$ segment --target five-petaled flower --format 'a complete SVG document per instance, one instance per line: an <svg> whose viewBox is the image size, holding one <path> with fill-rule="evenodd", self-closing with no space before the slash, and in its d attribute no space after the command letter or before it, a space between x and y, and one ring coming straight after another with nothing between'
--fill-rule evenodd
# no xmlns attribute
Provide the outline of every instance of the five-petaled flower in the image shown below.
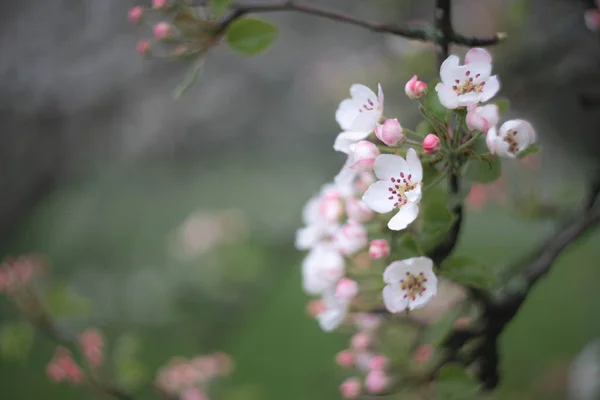
<svg viewBox="0 0 600 400"><path fill-rule="evenodd" d="M378 87L378 96L366 86L359 84L353 84L350 89L351 98L344 99L340 104L335 115L336 120L344 132L340 133L335 140L334 150L349 153L351 145L367 138L370 133L375 129L382 115L384 107L384 95L380 84Z"/></svg>
<svg viewBox="0 0 600 400"><path fill-rule="evenodd" d="M398 207L398 213L389 220L388 227L392 230L403 230L417 218L421 196L421 182L423 174L422 166L415 150L411 148L407 152L406 160L399 156L386 154L378 156L374 165L374 172L379 180L370 186L363 196L363 200L370 208L379 213L387 213Z"/></svg>
<svg viewBox="0 0 600 400"><path fill-rule="evenodd" d="M529 122L522 120L511 120L504 123L498 131L494 126L487 132L486 143L491 153L503 157L510 158L514 158L529 146L535 142L535 133L533 128Z"/></svg>
<svg viewBox="0 0 600 400"><path fill-rule="evenodd" d="M465 65L459 65L459 58L455 55L449 56L442 64L440 70L441 82L436 85L435 89L437 93L441 104L450 109L455 109L459 107L465 107L487 101L493 97L499 90L499 82L496 76L491 76L491 57L489 53L483 49L479 48L473 48L466 54L465 61Z"/></svg>
<svg viewBox="0 0 600 400"><path fill-rule="evenodd" d="M437 292L437 278L432 269L433 265L432 260L426 257L417 257L391 263L384 272L383 277L384 282L388 284L383 288L383 300L386 307L391 313L397 313L407 309L411 310L421 308L426 305Z"/></svg>

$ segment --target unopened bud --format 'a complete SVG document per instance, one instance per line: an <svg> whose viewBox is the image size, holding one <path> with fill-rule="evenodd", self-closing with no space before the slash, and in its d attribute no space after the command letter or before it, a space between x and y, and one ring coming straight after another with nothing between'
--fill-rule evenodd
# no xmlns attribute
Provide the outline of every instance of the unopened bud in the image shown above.
<svg viewBox="0 0 600 400"><path fill-rule="evenodd" d="M387 367L388 363L388 359L384 356L382 355L378 355L373 357L369 360L369 369L374 370L383 370Z"/></svg>
<svg viewBox="0 0 600 400"><path fill-rule="evenodd" d="M340 367L345 368L349 368L353 366L354 362L354 354L351 350L347 349L349 350L344 350L336 354L336 362Z"/></svg>
<svg viewBox="0 0 600 400"><path fill-rule="evenodd" d="M168 3L168 0L153 0L152 3L152 8L158 10L160 10L166 8Z"/></svg>
<svg viewBox="0 0 600 400"><path fill-rule="evenodd" d="M374 260L382 259L388 257L390 253L390 246L387 240L383 239L376 239L371 241L369 248L369 256Z"/></svg>
<svg viewBox="0 0 600 400"><path fill-rule="evenodd" d="M356 281L346 278L342 278L337 285L336 290L336 297L346 300L350 300L355 297L358 292L358 284Z"/></svg>
<svg viewBox="0 0 600 400"><path fill-rule="evenodd" d="M375 128L375 133L376 137L384 143L389 146L396 146L402 143L404 139L404 135L400 124L397 119L388 119L382 124L378 124Z"/></svg>
<svg viewBox="0 0 600 400"><path fill-rule="evenodd" d="M349 167L356 170L363 171L367 171L372 169L376 159L380 154L380 153L376 145L368 141L361 141L351 146L350 149L352 153L350 154Z"/></svg>
<svg viewBox="0 0 600 400"><path fill-rule="evenodd" d="M368 333L364 332L359 332L354 335L351 339L351 344L352 348L356 350L363 351L367 349L371 344L372 340L370 335Z"/></svg>
<svg viewBox="0 0 600 400"><path fill-rule="evenodd" d="M434 153L438 151L440 147L440 145L439 138L434 134L429 134L424 138L423 143L423 150L427 153Z"/></svg>
<svg viewBox="0 0 600 400"><path fill-rule="evenodd" d="M479 107L469 107L466 117L466 122L469 129L483 132L487 132L494 126L498 123L499 117L499 111L497 105L493 104L483 106Z"/></svg>
<svg viewBox="0 0 600 400"><path fill-rule="evenodd" d="M340 386L340 392L343 399L355 399L359 397L361 393L361 384L358 378L351 378L344 381Z"/></svg>
<svg viewBox="0 0 600 400"><path fill-rule="evenodd" d="M427 90L427 84L421 81L419 81L417 75L415 75L405 84L405 92L407 96L411 99L416 99L421 97Z"/></svg>
<svg viewBox="0 0 600 400"><path fill-rule="evenodd" d="M146 40L141 40L137 45L137 52L141 55L147 55L151 54L151 46L150 41Z"/></svg>
<svg viewBox="0 0 600 400"><path fill-rule="evenodd" d="M375 394L383 392L386 388L389 380L387 376L384 371L378 370L373 370L368 373L365 379L365 386L368 392Z"/></svg>
<svg viewBox="0 0 600 400"><path fill-rule="evenodd" d="M142 20L144 14L144 10L143 7L139 6L135 6L130 9L128 13L128 19L130 23L135 24L139 24Z"/></svg>
<svg viewBox="0 0 600 400"><path fill-rule="evenodd" d="M173 29L171 25L165 22L158 22L153 28L154 37L160 40L165 40L173 36Z"/></svg>

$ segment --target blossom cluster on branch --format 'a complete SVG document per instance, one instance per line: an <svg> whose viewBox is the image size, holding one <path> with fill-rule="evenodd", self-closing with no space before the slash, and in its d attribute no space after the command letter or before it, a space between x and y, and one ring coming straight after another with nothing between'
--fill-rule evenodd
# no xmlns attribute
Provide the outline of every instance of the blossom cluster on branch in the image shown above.
<svg viewBox="0 0 600 400"><path fill-rule="evenodd" d="M303 212L304 226L297 231L296 248L309 251L302 263L303 286L306 293L317 298L309 303L309 313L315 317L323 330L330 331L342 326L351 328L366 315L384 324L394 320L378 316L382 307L389 315L402 313L411 318L411 312L426 306L437 293L439 279L449 280L469 288L486 288L494 284L493 273L463 260L448 258L437 266L429 256L443 241L456 220L452 205L465 201L451 184L444 190L444 178L463 178L474 183L491 183L500 176L500 157L512 159L534 152L535 134L530 122L512 119L501 124L499 106L491 101L501 87L498 77L492 74L492 57L483 48L473 48L466 54L464 66L456 55L449 56L441 65L439 80L432 91L415 76L405 86L406 95L417 102L424 120L416 130L404 128L398 118L386 118L384 93L380 84L376 93L366 86L357 83L350 87L350 97L341 102L334 116L342 130L335 140L332 148L348 156L339 173L306 203ZM346 367L353 365L358 377L351 377L340 386L343 397L353 398L365 391L372 394L384 393L407 372L397 359L398 354L386 354L385 343L376 330L360 331L352 339L351 349L338 355L338 363ZM417 336L414 349L423 349L423 337ZM474 280L486 275L490 279Z"/></svg>

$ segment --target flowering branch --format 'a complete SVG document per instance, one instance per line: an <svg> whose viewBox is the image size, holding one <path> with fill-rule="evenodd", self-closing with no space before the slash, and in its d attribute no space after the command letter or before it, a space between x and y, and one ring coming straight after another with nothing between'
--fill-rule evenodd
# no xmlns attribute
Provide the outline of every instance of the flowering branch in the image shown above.
<svg viewBox="0 0 600 400"><path fill-rule="evenodd" d="M219 32L224 32L231 23L247 14L288 11L302 13L356 26L363 28L376 33L385 33L416 40L427 41L434 41L440 35L424 27L407 25L401 26L397 24L375 23L342 13L321 8L290 0L285 0L277 2L271 2L247 4L235 4L231 6L232 13L220 22L219 28ZM505 39L506 35L502 32L490 37L469 37L441 30L443 36L448 43L454 43L467 46L488 46L493 45ZM192 3L195 4L205 4L205 1Z"/></svg>

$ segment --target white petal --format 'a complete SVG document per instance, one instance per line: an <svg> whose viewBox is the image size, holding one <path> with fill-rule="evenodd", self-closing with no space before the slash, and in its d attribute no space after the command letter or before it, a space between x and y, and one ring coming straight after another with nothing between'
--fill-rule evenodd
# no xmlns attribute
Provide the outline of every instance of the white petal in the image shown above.
<svg viewBox="0 0 600 400"><path fill-rule="evenodd" d="M392 177L397 178L400 176L400 173L404 173L406 175L410 174L410 170L408 164L402 157L395 155L388 154L384 154L377 157L375 161L374 167L374 171L377 177L382 180L390 180Z"/></svg>
<svg viewBox="0 0 600 400"><path fill-rule="evenodd" d="M317 223L321 221L321 217L319 212L320 204L321 200L319 196L315 196L310 199L305 205L302 211L302 217L304 224L309 225Z"/></svg>
<svg viewBox="0 0 600 400"><path fill-rule="evenodd" d="M409 202L401 207L400 206L399 212L393 217L392 217L388 223L388 228L396 231L405 229L407 226L415 220L418 214L419 206L415 203Z"/></svg>
<svg viewBox="0 0 600 400"><path fill-rule="evenodd" d="M334 150L342 152L348 154L350 153L350 146L356 143L361 140L365 139L369 134L369 132L361 132L347 131L339 134L336 138L334 144Z"/></svg>
<svg viewBox="0 0 600 400"><path fill-rule="evenodd" d="M311 248L317 243L320 238L319 231L317 227L313 225L306 226L308 227L301 228L296 231L296 238L295 245L298 250L306 250Z"/></svg>
<svg viewBox="0 0 600 400"><path fill-rule="evenodd" d="M450 85L446 85L441 83L438 83L435 88L436 92L437 92L440 103L445 107L449 109L454 109L458 107L458 95L454 91Z"/></svg>
<svg viewBox="0 0 600 400"><path fill-rule="evenodd" d="M385 286L382 292L383 301L386 308L392 313L397 313L405 310L408 305L408 298L404 297L406 293L396 284L390 284Z"/></svg>
<svg viewBox="0 0 600 400"><path fill-rule="evenodd" d="M344 130L350 130L353 122L358 115L361 104L353 99L344 99L339 105L336 111L335 116L336 120L340 126Z"/></svg>
<svg viewBox="0 0 600 400"><path fill-rule="evenodd" d="M350 88L350 94L353 99L358 100L361 104L370 100L376 105L378 100L374 92L368 87L364 85L360 84L353 84Z"/></svg>
<svg viewBox="0 0 600 400"><path fill-rule="evenodd" d="M397 199L389 199L390 195L389 189L390 185L386 182L382 181L378 181L371 185L369 187L362 197L362 199L367 205L370 209L376 212L381 213L387 213L393 210Z"/></svg>
<svg viewBox="0 0 600 400"><path fill-rule="evenodd" d="M344 320L346 316L346 308L331 308L333 309L328 309L321 313L317 315L317 319L320 327L326 332L332 331L338 327Z"/></svg>
<svg viewBox="0 0 600 400"><path fill-rule="evenodd" d="M413 148L409 148L407 152L406 159L410 170L411 178L411 182L416 183L421 182L423 174L422 166L418 156L416 152Z"/></svg>
<svg viewBox="0 0 600 400"><path fill-rule="evenodd" d="M426 289L420 296L418 296L413 300L409 300L408 309L412 310L424 307L433 297L436 294Z"/></svg>
<svg viewBox="0 0 600 400"><path fill-rule="evenodd" d="M405 192L405 195L408 201L408 202L417 203L421 200L422 193L420 184L415 189Z"/></svg>
<svg viewBox="0 0 600 400"><path fill-rule="evenodd" d="M356 176L357 174L357 170L344 166L336 176L335 175L334 182L337 184L342 185L346 185L352 182Z"/></svg>
<svg viewBox="0 0 600 400"><path fill-rule="evenodd" d="M472 105L477 104L480 100L481 95L476 93L472 92L457 96L457 103L459 107L466 107Z"/></svg>
<svg viewBox="0 0 600 400"><path fill-rule="evenodd" d="M365 132L369 133L373 131L377 125L381 114L381 111L377 109L372 109L374 110L359 112L357 117L354 120L351 126L352 130L360 132Z"/></svg>
<svg viewBox="0 0 600 400"><path fill-rule="evenodd" d="M454 71L459 65L459 58L454 55L450 55L442 64L440 70L440 76L442 81L446 84L452 84L454 81Z"/></svg>
<svg viewBox="0 0 600 400"><path fill-rule="evenodd" d="M469 76L473 78L475 82L479 82L486 81L490 76L492 67L490 63L473 63L465 66L465 72L470 71ZM460 78L464 79L465 75Z"/></svg>
<svg viewBox="0 0 600 400"><path fill-rule="evenodd" d="M465 60L465 64L476 63L491 63L492 59L491 55L483 48L472 48L466 53Z"/></svg>
<svg viewBox="0 0 600 400"><path fill-rule="evenodd" d="M498 123L499 117L499 113L498 106L494 104L490 104L484 106L480 108L480 114L488 123L490 127L494 126Z"/></svg>
<svg viewBox="0 0 600 400"><path fill-rule="evenodd" d="M383 281L386 283L397 283L401 281L404 277L407 271L409 273L410 265L403 260L401 261L395 261L390 264L385 270L383 274Z"/></svg>
<svg viewBox="0 0 600 400"><path fill-rule="evenodd" d="M480 96L480 100L483 102L487 101L497 94L500 88L499 80L498 80L497 76L494 75L486 80L486 83Z"/></svg>
<svg viewBox="0 0 600 400"><path fill-rule="evenodd" d="M486 143L488 147L488 148L492 154L495 154L496 145L495 142L498 134L497 130L495 126L492 126L488 131L486 135Z"/></svg>
<svg viewBox="0 0 600 400"><path fill-rule="evenodd" d="M381 84L378 84L378 101L381 108L381 112L383 112L384 106L384 93L382 89Z"/></svg>

